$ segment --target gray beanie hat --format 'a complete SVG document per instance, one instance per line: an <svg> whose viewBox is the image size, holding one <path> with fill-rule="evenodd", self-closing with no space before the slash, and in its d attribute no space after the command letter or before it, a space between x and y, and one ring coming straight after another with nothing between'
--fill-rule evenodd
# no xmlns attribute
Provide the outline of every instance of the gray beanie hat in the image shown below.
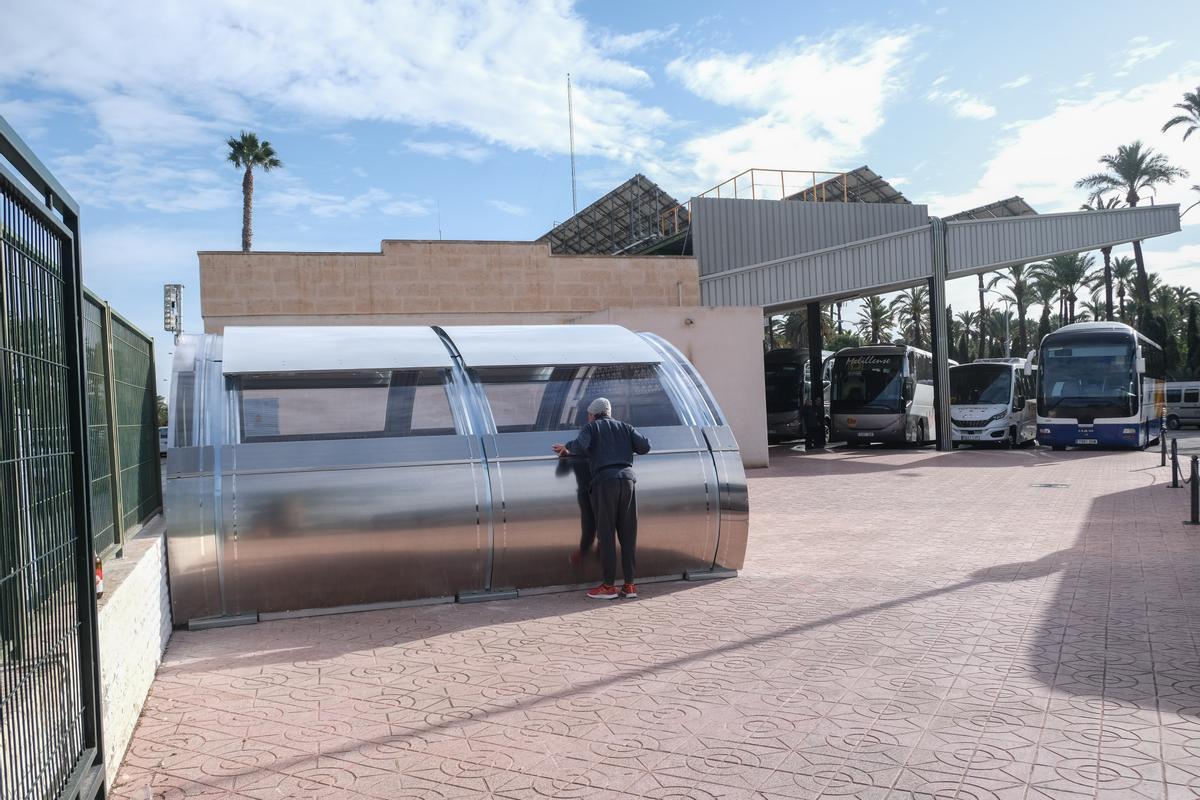
<svg viewBox="0 0 1200 800"><path fill-rule="evenodd" d="M589 405L587 410L589 414L596 416L607 415L611 415L611 403L607 398L601 397L592 401Z"/></svg>

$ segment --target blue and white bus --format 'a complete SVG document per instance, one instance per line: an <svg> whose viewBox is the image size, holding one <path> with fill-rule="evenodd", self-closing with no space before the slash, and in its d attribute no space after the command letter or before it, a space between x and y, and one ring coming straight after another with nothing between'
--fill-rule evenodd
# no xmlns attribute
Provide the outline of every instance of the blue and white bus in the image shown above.
<svg viewBox="0 0 1200 800"><path fill-rule="evenodd" d="M1067 325L1045 336L1038 352L1037 438L1040 443L1061 451L1069 446L1121 447L1143 449L1159 437L1164 401L1164 363L1162 347L1129 326L1112 322L1085 322Z"/></svg>

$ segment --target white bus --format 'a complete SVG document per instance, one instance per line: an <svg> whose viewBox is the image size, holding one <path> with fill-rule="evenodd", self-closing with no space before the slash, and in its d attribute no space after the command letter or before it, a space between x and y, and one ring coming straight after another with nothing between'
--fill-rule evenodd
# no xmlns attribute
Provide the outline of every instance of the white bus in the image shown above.
<svg viewBox="0 0 1200 800"><path fill-rule="evenodd" d="M1200 381L1181 381L1179 382L1166 382L1165 389L1166 424L1169 429L1176 430L1184 426L1200 426Z"/></svg>
<svg viewBox="0 0 1200 800"><path fill-rule="evenodd" d="M1164 403L1164 361L1161 347L1129 326L1113 322L1086 322L1067 325L1045 336L1038 351L1038 441L1059 451L1071 446L1121 447L1142 449L1159 437Z"/></svg>
<svg viewBox="0 0 1200 800"><path fill-rule="evenodd" d="M832 358L829 407L830 413L831 441L843 441L851 445L875 442L923 444L932 441L936 430L934 419L933 360L929 352L905 345L878 345L841 349Z"/></svg>
<svg viewBox="0 0 1200 800"><path fill-rule="evenodd" d="M952 438L954 445L965 443L988 443L1016 447L1036 440L1037 422L1034 378L1025 374L1026 359L1018 358L979 359L950 369L951 418Z"/></svg>

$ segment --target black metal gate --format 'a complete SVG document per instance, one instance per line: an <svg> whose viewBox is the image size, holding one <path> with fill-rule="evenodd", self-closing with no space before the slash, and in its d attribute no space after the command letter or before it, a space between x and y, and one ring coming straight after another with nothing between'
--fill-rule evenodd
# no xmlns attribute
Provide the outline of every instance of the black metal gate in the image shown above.
<svg viewBox="0 0 1200 800"><path fill-rule="evenodd" d="M81 292L77 205L0 117L0 797L16 800L47 800L58 797L94 798L103 794L95 597L92 584L92 544L83 399L85 375L82 361Z"/></svg>

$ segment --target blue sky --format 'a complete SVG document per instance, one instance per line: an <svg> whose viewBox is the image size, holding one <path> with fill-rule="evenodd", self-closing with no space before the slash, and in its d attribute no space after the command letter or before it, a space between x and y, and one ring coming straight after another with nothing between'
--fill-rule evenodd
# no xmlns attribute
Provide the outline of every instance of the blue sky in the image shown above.
<svg viewBox="0 0 1200 800"><path fill-rule="evenodd" d="M1160 192L1156 202L1200 201L1200 138L1159 131L1183 92L1200 86L1200 62L1188 33L1200 28L1200 3L1159 2L1134 15L1128 3L843 3L385 2L81 2L67 14L53 4L13 3L0 30L0 110L83 205L85 282L148 332L160 333L162 283L184 282L187 328L200 330L196 250L239 248L240 175L224 162L224 138L248 128L273 142L287 168L256 178L255 250L374 250L383 238L525 239L535 238L571 213L564 75L574 76L580 207L638 171L683 199L749 167L840 170L867 164L934 213L949 213L1019 193L1041 212L1073 210L1085 199L1072 183L1119 145L1140 137L1193 176ZM1185 216L1183 233L1147 243L1147 264L1170 283L1200 286L1200 208ZM955 306L971 305L973 281L957 282L949 296ZM160 378L165 380L170 337L159 335Z"/></svg>

